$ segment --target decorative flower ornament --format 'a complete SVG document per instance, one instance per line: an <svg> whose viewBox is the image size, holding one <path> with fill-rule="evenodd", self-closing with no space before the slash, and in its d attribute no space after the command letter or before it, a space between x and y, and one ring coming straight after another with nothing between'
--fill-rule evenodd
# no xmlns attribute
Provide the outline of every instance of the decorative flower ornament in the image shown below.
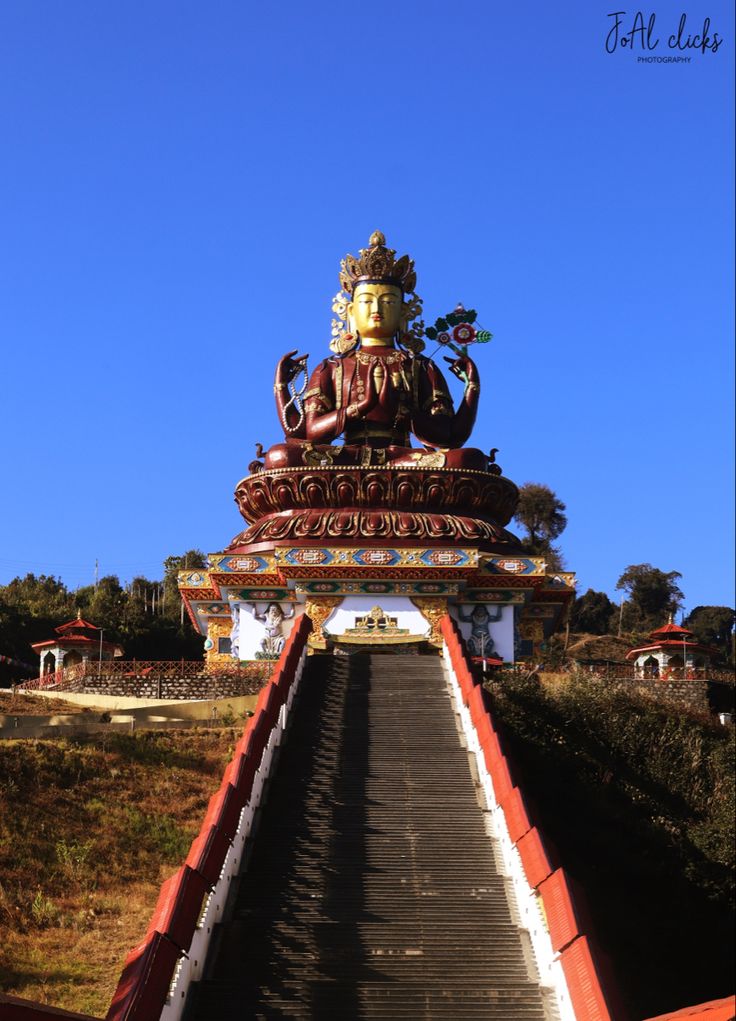
<svg viewBox="0 0 736 1021"><path fill-rule="evenodd" d="M474 326L478 313L474 310L467 310L459 303L453 312L437 319L433 327L428 327L425 331L425 336L430 340L436 341L439 345L448 347L457 354L463 356L467 355L467 345L474 343L488 343L492 338L492 334L488 331Z"/></svg>
<svg viewBox="0 0 736 1021"><path fill-rule="evenodd" d="M475 339L476 333L472 326L466 322L455 327L453 331L453 337L456 342L462 344L467 344L472 343Z"/></svg>

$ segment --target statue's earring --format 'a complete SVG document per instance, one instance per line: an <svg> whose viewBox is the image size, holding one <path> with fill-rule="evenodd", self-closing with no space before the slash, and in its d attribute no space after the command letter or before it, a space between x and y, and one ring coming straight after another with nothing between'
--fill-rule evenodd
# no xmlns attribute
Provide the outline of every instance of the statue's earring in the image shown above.
<svg viewBox="0 0 736 1021"><path fill-rule="evenodd" d="M360 337L356 327L354 317L349 313L347 320L348 331L345 338L350 337L352 341L351 347L347 349L347 351L352 350L360 344Z"/></svg>
<svg viewBox="0 0 736 1021"><path fill-rule="evenodd" d="M409 324L421 311L421 301L414 296L416 300L402 303L402 315L400 321L400 332L399 343L414 355L418 354L426 347L422 338L424 327L423 321L419 320L410 328Z"/></svg>
<svg viewBox="0 0 736 1021"><path fill-rule="evenodd" d="M355 329L354 319L348 312L349 303L345 295L338 293L333 304L333 311L340 317L332 320L332 339L330 343L330 349L337 354L342 355L348 354L357 347L359 339ZM347 323L347 331L342 324Z"/></svg>
<svg viewBox="0 0 736 1021"><path fill-rule="evenodd" d="M355 329L355 325L352 315L347 315L347 324L348 330L335 339L331 346L338 354L345 355L354 350L358 345L359 341L359 337Z"/></svg>
<svg viewBox="0 0 736 1021"><path fill-rule="evenodd" d="M348 353L358 345L358 338L354 331L354 321L348 312L351 302L350 297L341 291L333 298L332 310L338 318L332 319L330 348L335 354L344 355Z"/></svg>

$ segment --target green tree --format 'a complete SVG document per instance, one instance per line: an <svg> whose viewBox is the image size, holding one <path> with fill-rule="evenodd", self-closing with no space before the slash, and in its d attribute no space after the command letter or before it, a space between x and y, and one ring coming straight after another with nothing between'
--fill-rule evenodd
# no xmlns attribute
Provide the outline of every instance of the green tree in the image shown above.
<svg viewBox="0 0 736 1021"><path fill-rule="evenodd" d="M74 597L77 607L84 617L94 624L107 630L114 630L118 633L122 627L127 601L127 596L117 576L110 575L101 577L96 585L85 586L76 590Z"/></svg>
<svg viewBox="0 0 736 1021"><path fill-rule="evenodd" d="M38 659L30 650L29 641L36 638L29 638L28 631L28 619L14 606L8 605L0 598L0 655L33 666L37 665ZM0 687L7 686L20 679L28 677L32 671L20 667L15 663L0 662Z"/></svg>
<svg viewBox="0 0 736 1021"><path fill-rule="evenodd" d="M7 606L11 606L20 612L33 617L42 618L72 617L74 608L73 598L61 580L52 576L29 574L22 578L16 577L7 586L0 586L0 596Z"/></svg>
<svg viewBox="0 0 736 1021"><path fill-rule="evenodd" d="M678 571L664 572L647 563L628 566L617 581L616 588L625 592L627 597L623 612L623 625L626 630L637 632L646 632L666 623L668 614L675 614L685 597L676 582L683 576Z"/></svg>
<svg viewBox="0 0 736 1021"><path fill-rule="evenodd" d="M596 591L589 588L584 595L576 599L571 610L570 619L570 628L575 631L598 635L610 634L612 627L612 621L616 608L606 593Z"/></svg>
<svg viewBox="0 0 736 1021"><path fill-rule="evenodd" d="M5 586L0 586L0 653L33 666L39 663L38 657L31 647L32 643L49 638L55 626L75 616L73 599L66 587L59 579L44 575L36 576L31 573L22 578L17 577ZM0 664L0 683L9 683L29 676L29 671L11 664Z"/></svg>
<svg viewBox="0 0 736 1021"><path fill-rule="evenodd" d="M152 617L163 614L163 583L158 580L151 580L143 576L137 576L127 585L127 598L124 621L127 630L133 630L144 628L149 624Z"/></svg>
<svg viewBox="0 0 736 1021"><path fill-rule="evenodd" d="M522 547L529 555L544 557L550 570L560 570L563 566L563 559L559 548L552 543L559 537L567 525L566 506L547 485L536 483L525 483L519 489L519 501L514 515L515 521L527 532L522 538Z"/></svg>
<svg viewBox="0 0 736 1021"><path fill-rule="evenodd" d="M734 644L734 625L736 621L736 614L733 608L722 606L706 606L696 606L688 615L683 622L684 626L692 630L699 642L717 649L724 659L733 661Z"/></svg>
<svg viewBox="0 0 736 1021"><path fill-rule="evenodd" d="M147 623L130 632L124 639L125 655L126 659L132 658L154 660L202 660L204 655L204 637L186 621L183 626L165 617L153 617Z"/></svg>
<svg viewBox="0 0 736 1021"><path fill-rule="evenodd" d="M181 620L181 599L178 588L178 574L180 570L204 568L207 566L207 557L200 549L191 549L180 555L174 555L167 557L164 561L164 603L167 616L171 619Z"/></svg>
<svg viewBox="0 0 736 1021"><path fill-rule="evenodd" d="M104 631L105 640L119 641L123 645L126 658L155 659L201 659L203 655L203 638L184 618L177 583L179 569L206 567L206 556L196 548L178 556L167 557L164 563L164 580L152 580L138 576L124 589L116 575L105 576L95 585L84 586L71 593L60 580L50 576L29 574L0 587L0 654L35 665L39 660L30 647L31 643L51 637L56 626L81 614ZM0 663L0 684L16 678L22 668Z"/></svg>

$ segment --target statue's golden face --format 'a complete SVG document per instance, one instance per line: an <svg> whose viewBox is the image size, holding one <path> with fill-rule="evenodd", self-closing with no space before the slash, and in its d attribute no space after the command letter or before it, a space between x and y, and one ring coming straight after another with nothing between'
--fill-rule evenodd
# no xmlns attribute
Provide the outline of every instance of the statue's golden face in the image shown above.
<svg viewBox="0 0 736 1021"><path fill-rule="evenodd" d="M352 318L356 330L364 344L373 345L390 343L399 329L401 318L403 297L401 289L394 285L379 283L367 283L358 285L355 289L352 302L347 306L347 312Z"/></svg>

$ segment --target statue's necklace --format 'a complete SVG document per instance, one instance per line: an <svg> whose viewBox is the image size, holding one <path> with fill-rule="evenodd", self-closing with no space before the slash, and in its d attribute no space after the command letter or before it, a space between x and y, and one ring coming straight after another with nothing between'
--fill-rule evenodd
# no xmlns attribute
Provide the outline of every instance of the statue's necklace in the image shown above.
<svg viewBox="0 0 736 1021"><path fill-rule="evenodd" d="M355 357L360 364L371 365L379 363L391 366L402 362L402 352L398 351L394 351L390 354L386 356L381 356L374 354L370 354L369 351L360 350L356 352Z"/></svg>

